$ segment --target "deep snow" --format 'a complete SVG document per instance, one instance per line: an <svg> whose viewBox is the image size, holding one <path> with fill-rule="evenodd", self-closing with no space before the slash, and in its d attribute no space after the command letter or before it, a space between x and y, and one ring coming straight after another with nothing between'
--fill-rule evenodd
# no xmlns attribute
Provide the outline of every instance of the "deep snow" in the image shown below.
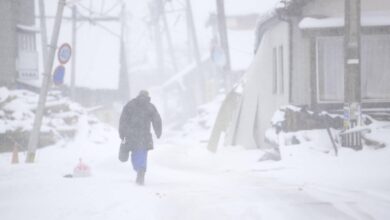
<svg viewBox="0 0 390 220"><path fill-rule="evenodd" d="M365 149L358 153L343 149L338 157L312 149L313 142L307 142L300 145L286 146L281 149L283 160L279 162L257 162L263 152L256 150L245 150L239 147L221 148L216 155L208 152L204 143L199 142L201 130L194 127L191 134L183 136L183 132L165 131L163 139L157 141L155 149L150 154L145 187L137 186L134 182L135 174L129 163L120 163L117 158L119 144L118 131L100 123L90 127L85 117L79 124L80 130L75 140L39 150L36 164L10 164L11 153L0 154L0 220L47 219L117 219L309 219L390 219L390 175L386 168L390 166L390 150L385 148L380 150ZM92 168L92 176L84 178L64 178L64 174L70 174L80 158ZM20 154L22 161L25 155Z"/></svg>

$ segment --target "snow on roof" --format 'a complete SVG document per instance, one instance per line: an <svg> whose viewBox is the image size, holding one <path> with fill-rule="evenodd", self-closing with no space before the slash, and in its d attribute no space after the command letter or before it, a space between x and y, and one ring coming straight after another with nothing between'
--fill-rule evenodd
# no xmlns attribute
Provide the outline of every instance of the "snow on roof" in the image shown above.
<svg viewBox="0 0 390 220"><path fill-rule="evenodd" d="M225 8L226 14L231 16L234 15L239 15L255 13L263 13L268 11L272 8L273 8L278 4L280 3L280 0L267 0L263 1L253 0L246 0L242 1L232 0L226 0L225 3Z"/></svg>
<svg viewBox="0 0 390 220"><path fill-rule="evenodd" d="M339 16L341 17L333 17L319 18L307 17L303 18L299 24L299 28L302 29L311 29L328 28L332 28L343 27L345 22L343 17ZM362 15L361 22L362 26L390 26L390 11L385 11L387 12L375 12L365 13Z"/></svg>
<svg viewBox="0 0 390 220"><path fill-rule="evenodd" d="M28 32L40 32L40 28L34 25L26 25L18 24L16 25L17 29Z"/></svg>

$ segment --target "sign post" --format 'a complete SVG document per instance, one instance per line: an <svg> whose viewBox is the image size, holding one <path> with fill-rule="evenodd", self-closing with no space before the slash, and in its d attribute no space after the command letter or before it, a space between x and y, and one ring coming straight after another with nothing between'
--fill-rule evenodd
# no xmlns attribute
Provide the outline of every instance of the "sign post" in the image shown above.
<svg viewBox="0 0 390 220"><path fill-rule="evenodd" d="M44 76L41 89L37 108L36 113L34 120L33 128L30 135L28 145L28 150L26 159L26 163L34 163L35 159L36 150L39 140L39 136L43 117L44 113L45 104L50 83L50 77L54 61L54 58L58 40L64 8L67 0L59 0L58 3L57 11L55 20L54 27L51 39L50 48L47 55L47 60L45 60Z"/></svg>
<svg viewBox="0 0 390 220"><path fill-rule="evenodd" d="M64 83L65 67L61 65L57 66L54 72L53 77L53 83L56 85L62 85Z"/></svg>

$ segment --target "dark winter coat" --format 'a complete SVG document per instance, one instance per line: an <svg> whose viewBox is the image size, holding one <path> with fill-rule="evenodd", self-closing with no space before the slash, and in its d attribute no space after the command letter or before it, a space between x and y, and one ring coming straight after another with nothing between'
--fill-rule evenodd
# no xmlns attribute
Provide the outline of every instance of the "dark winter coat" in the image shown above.
<svg viewBox="0 0 390 220"><path fill-rule="evenodd" d="M162 123L161 118L157 110L154 105L150 101L150 97L143 95L139 95L137 98L133 99L127 103L123 109L120 117L119 128L119 134L122 141L125 137L126 142L126 146L128 146L130 150L139 149L146 149L148 150L153 149L153 141L151 131L151 123L153 126L154 132L158 139L160 138L162 131Z"/></svg>

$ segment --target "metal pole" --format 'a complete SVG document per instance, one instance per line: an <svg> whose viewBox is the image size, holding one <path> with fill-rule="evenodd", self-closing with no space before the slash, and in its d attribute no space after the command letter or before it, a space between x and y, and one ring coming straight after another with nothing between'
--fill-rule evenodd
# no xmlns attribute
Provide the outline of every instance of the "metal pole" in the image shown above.
<svg viewBox="0 0 390 220"><path fill-rule="evenodd" d="M120 76L119 89L119 93L123 101L126 102L129 100L130 96L129 79L127 65L127 60L125 43L126 29L126 21L125 10L126 8L125 3L122 2L121 9L121 23L120 44Z"/></svg>
<svg viewBox="0 0 390 220"><path fill-rule="evenodd" d="M360 34L361 24L361 0L345 0L345 38L344 42L345 60L345 67L344 88L345 92L344 97L345 101L344 112L345 118L344 125L345 129L349 129L361 125L361 57L360 53L361 45L361 38ZM362 149L361 137L360 133L353 133L346 136L343 141L343 145L357 150Z"/></svg>
<svg viewBox="0 0 390 220"><path fill-rule="evenodd" d="M190 0L186 0L187 6L186 10L187 12L188 23L191 33L191 37L193 45L193 49L195 60L198 66L200 66L201 62L200 54L199 49L197 37L196 32L196 28L194 24L193 17L191 1Z"/></svg>
<svg viewBox="0 0 390 220"><path fill-rule="evenodd" d="M39 98L38 105L33 125L33 129L30 135L28 146L28 150L26 159L26 163L34 163L35 159L36 150L39 139L40 130L44 113L46 99L50 83L51 77L51 73L53 66L55 53L57 45L62 18L64 7L66 3L66 0L59 0L57 10L54 26L53 32L51 37L51 41L50 48L48 52L48 59L46 60L45 71Z"/></svg>
<svg viewBox="0 0 390 220"><path fill-rule="evenodd" d="M223 48L226 58L226 64L224 68L224 70L228 72L229 71L231 70L230 56L229 51L228 39L226 23L226 19L224 5L224 0L217 0L217 8L218 26L220 38L221 47Z"/></svg>
<svg viewBox="0 0 390 220"><path fill-rule="evenodd" d="M44 0L39 0L39 5L40 19L41 37L42 50L43 62L43 68L45 68L45 67L47 60L47 51L48 47L47 34L47 29L46 25L45 12ZM46 73L45 69L42 71Z"/></svg>
<svg viewBox="0 0 390 220"><path fill-rule="evenodd" d="M156 53L156 60L157 68L160 73L164 75L165 71L163 55L163 51L161 35L160 24L160 11L161 7L159 5L160 1L155 0L154 4L151 4L150 11L152 18L152 28L154 36L155 45Z"/></svg>
<svg viewBox="0 0 390 220"><path fill-rule="evenodd" d="M71 90L71 98L74 99L75 97L75 91L76 73L75 75L76 69L76 60L77 34L77 9L75 4L72 8L72 53L71 64L72 62L71 69L71 80L70 84Z"/></svg>
<svg viewBox="0 0 390 220"><path fill-rule="evenodd" d="M172 39L169 26L168 25L165 13L165 7L163 2L161 1L163 0L158 0L159 10L161 14L163 22L165 29L165 33L168 46L169 52L172 62L173 67L175 72L178 72L178 68L176 59L175 54L174 48L173 46Z"/></svg>
<svg viewBox="0 0 390 220"><path fill-rule="evenodd" d="M196 29L195 27L193 18L191 1L190 0L186 0L186 11L188 20L188 24L190 29L190 34L192 42L193 48L193 55L195 59L196 64L198 68L198 71L199 89L201 100L202 103L206 97L205 98L206 90L205 92L206 83L203 74L201 59L199 49L197 37L196 33Z"/></svg>

